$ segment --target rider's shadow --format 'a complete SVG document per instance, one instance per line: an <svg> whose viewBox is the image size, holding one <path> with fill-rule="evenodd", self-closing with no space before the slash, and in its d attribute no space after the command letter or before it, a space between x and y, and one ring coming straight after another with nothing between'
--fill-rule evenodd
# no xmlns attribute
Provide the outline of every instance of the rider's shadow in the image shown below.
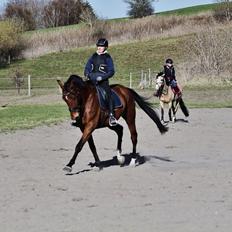
<svg viewBox="0 0 232 232"><path fill-rule="evenodd" d="M124 165L119 164L117 157L115 156L111 159L103 161L101 161L97 163L96 162L94 163L90 162L88 165L92 168L86 169L84 169L75 173L68 173L65 175L77 175L86 172L93 171L93 167L98 167L100 171L101 170L104 168L106 168L114 166L118 166L122 167L131 166L135 167L143 164L150 161L154 160L154 159L163 161L168 162L175 162L167 157L161 157L153 155L145 156L141 156L137 153L136 155L132 154L125 154L121 155L124 156L125 160L123 164Z"/></svg>

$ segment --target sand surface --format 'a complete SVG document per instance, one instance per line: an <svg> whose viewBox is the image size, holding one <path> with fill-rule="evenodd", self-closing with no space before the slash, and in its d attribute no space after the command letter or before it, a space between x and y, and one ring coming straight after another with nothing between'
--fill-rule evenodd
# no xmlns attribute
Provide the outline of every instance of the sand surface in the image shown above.
<svg viewBox="0 0 232 232"><path fill-rule="evenodd" d="M144 112L137 110L138 145L137 149L141 156L146 157L146 162L135 167L112 165L100 171L96 167L92 168L87 164L94 160L87 144L79 155L73 169L72 175L67 175L61 170L73 154L74 148L81 135L80 130L70 126L69 122L49 127L40 127L30 130L21 130L14 133L0 134L0 166L1 170L0 181L0 232L92 232L117 232L121 231L132 232L211 232L215 231L226 232L231 231L232 223L232 121L232 109L191 109L188 123L183 120L183 116L180 112L176 115L179 120L174 124L169 123L169 132L161 136L157 128ZM108 129L100 129L93 133L100 160L110 160L115 156L116 140L116 134ZM123 154L129 154L132 148L128 129L124 122L120 121L124 125Z"/></svg>

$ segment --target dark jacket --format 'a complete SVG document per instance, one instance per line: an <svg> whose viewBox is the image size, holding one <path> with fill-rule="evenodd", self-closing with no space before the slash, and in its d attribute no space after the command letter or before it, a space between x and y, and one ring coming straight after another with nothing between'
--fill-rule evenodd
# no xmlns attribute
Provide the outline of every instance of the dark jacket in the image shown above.
<svg viewBox="0 0 232 232"><path fill-rule="evenodd" d="M95 52L89 59L85 66L84 75L87 77L95 84L97 83L96 78L100 76L102 77L102 81L108 80L109 78L113 76L115 72L114 65L113 61L111 57L108 53L100 54L99 56L99 54Z"/></svg>
<svg viewBox="0 0 232 232"><path fill-rule="evenodd" d="M174 80L176 81L175 71L174 66L169 67L165 65L164 64L164 68L163 71L157 74L157 76L164 75L165 80L167 85L171 85L169 84Z"/></svg>

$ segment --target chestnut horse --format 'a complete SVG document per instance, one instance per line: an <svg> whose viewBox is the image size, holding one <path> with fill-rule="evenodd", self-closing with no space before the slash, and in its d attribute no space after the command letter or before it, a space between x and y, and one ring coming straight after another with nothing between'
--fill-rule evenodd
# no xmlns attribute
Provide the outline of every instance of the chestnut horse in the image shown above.
<svg viewBox="0 0 232 232"><path fill-rule="evenodd" d="M76 146L74 154L68 164L62 169L68 172L71 172L78 154L86 142L88 141L90 148L95 160L96 166L101 164L98 156L92 135L92 133L95 129L100 128L107 127L112 130L115 131L118 137L117 148L118 153L117 157L120 164L122 164L125 157L121 155L121 148L123 132L123 127L119 124L113 127L109 126L109 117L108 112L101 109L99 103L96 88L90 81L85 81L80 77L76 75L71 75L67 81L63 84L59 79L57 81L62 90L62 97L68 106L72 120L76 120L83 134ZM151 107L149 102L139 95L133 90L118 84L116 85L112 85L111 87L118 95L122 103L122 107L115 109L115 115L116 119L123 117L129 128L130 133L133 146L132 152L136 157L137 134L135 122L136 110L135 111L136 102L155 123L162 134L169 130L161 122L158 115L156 113Z"/></svg>

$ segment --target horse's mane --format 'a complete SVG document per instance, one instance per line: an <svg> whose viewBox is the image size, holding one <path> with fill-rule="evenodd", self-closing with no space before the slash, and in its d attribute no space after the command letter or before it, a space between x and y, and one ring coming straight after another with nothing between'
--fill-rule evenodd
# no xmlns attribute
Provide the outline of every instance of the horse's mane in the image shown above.
<svg viewBox="0 0 232 232"><path fill-rule="evenodd" d="M64 84L64 88L65 90L69 89L70 85L73 83L75 86L76 87L80 88L85 86L85 83L81 77L77 75L71 75L68 79Z"/></svg>

